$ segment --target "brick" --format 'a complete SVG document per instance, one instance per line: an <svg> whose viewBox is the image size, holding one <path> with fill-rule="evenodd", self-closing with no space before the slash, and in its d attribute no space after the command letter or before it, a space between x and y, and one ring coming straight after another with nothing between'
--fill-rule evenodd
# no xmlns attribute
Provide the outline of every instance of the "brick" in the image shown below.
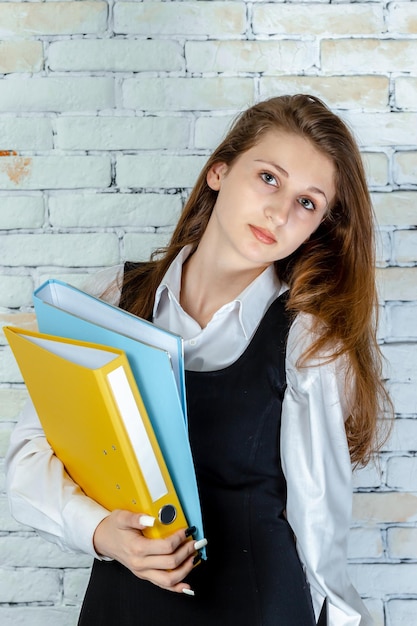
<svg viewBox="0 0 417 626"><path fill-rule="evenodd" d="M378 597L396 594L413 594L417 593L417 564L410 564L406 563L396 564L387 564L380 563L376 564L364 564L352 566L349 569L353 583L360 593L372 597Z"/></svg>
<svg viewBox="0 0 417 626"><path fill-rule="evenodd" d="M73 40L57 41L50 44L48 52L48 66L55 71L101 70L106 71L176 71L184 69L184 60L180 44L172 41L150 40L129 40L115 39L85 40Z"/></svg>
<svg viewBox="0 0 417 626"><path fill-rule="evenodd" d="M0 36L5 37L27 37L51 34L53 35L99 33L106 29L107 21L107 2L83 0L83 2L66 1L41 3L37 2L20 3L10 2L0 2Z"/></svg>
<svg viewBox="0 0 417 626"><path fill-rule="evenodd" d="M0 623L4 626L45 626L45 624L50 624L54 626L74 626L77 622L78 615L80 610L80 606L60 606L56 607L46 606L28 606L18 605L9 607L6 605L0 607Z"/></svg>
<svg viewBox="0 0 417 626"><path fill-rule="evenodd" d="M389 384L390 393L394 403L396 412L403 415L417 415L417 396L415 388L415 383L405 382L394 382ZM414 439L408 441L407 445L413 445ZM406 445L401 449L407 450Z"/></svg>
<svg viewBox="0 0 417 626"><path fill-rule="evenodd" d="M82 569L66 570L64 574L63 589L65 603L78 604L82 602L88 584L90 573L90 569Z"/></svg>
<svg viewBox="0 0 417 626"><path fill-rule="evenodd" d="M417 521L417 494L389 492L378 492L376 493L355 493L353 496L353 518L356 522L377 523L408 522L413 522Z"/></svg>
<svg viewBox="0 0 417 626"><path fill-rule="evenodd" d="M43 198L39 195L15 196L0 196L1 207L0 216L0 228L5 230L21 228L41 228L44 222L44 212Z"/></svg>
<svg viewBox="0 0 417 626"><path fill-rule="evenodd" d="M383 544L380 530L375 528L356 528L350 530L348 549L348 556L350 559L359 558L380 558L383 554Z"/></svg>
<svg viewBox="0 0 417 626"><path fill-rule="evenodd" d="M405 343L388 344L384 344L381 348L383 354L388 361L385 373L390 379L396 382L417 381L417 351L410 350L410 344L403 342Z"/></svg>
<svg viewBox="0 0 417 626"><path fill-rule="evenodd" d="M417 192L409 191L394 191L387 193L372 193L372 200L379 226L391 225L402 226L417 226L417 213L416 209L417 201Z"/></svg>
<svg viewBox="0 0 417 626"><path fill-rule="evenodd" d="M392 268L377 270L377 274L379 293L382 300L395 300L410 301L417 300L416 288L417 280L417 268Z"/></svg>
<svg viewBox="0 0 417 626"><path fill-rule="evenodd" d="M414 146L417 142L417 114L396 112L386 113L354 113L344 114L344 119L347 120L353 129L356 137L361 146L392 146L399 145L406 146L410 145Z"/></svg>
<svg viewBox="0 0 417 626"><path fill-rule="evenodd" d="M51 265L80 267L112 265L119 262L118 236L111 233L93 233L91 234L22 234L10 235L3 240L1 256L1 262L6 265L15 266L26 265L30 266Z"/></svg>
<svg viewBox="0 0 417 626"><path fill-rule="evenodd" d="M385 615L384 606L383 602L379 599L373 598L365 598L364 603L370 614L373 621L373 626L386 626L385 621Z"/></svg>
<svg viewBox="0 0 417 626"><path fill-rule="evenodd" d="M38 72L42 69L43 63L43 46L41 42L37 41L0 41L0 74L23 72Z"/></svg>
<svg viewBox="0 0 417 626"><path fill-rule="evenodd" d="M237 2L197 1L199 2L161 2L155 3L117 2L114 8L114 29L116 33L131 34L139 34L147 36L156 35L185 35L189 37L195 35L226 36L230 38L243 34L246 29L246 7L244 2Z"/></svg>
<svg viewBox="0 0 417 626"><path fill-rule="evenodd" d="M388 528L387 533L389 556L392 558L399 558L401 559L406 558L411 559L409 558L417 559L417 528L410 528L398 527L396 528Z"/></svg>
<svg viewBox="0 0 417 626"><path fill-rule="evenodd" d="M387 266L392 257L391 240L389 233L385 232L378 232L376 235L376 262L379 267Z"/></svg>
<svg viewBox="0 0 417 626"><path fill-rule="evenodd" d="M15 420L17 418L28 398L27 390L21 389L0 389L0 421Z"/></svg>
<svg viewBox="0 0 417 626"><path fill-rule="evenodd" d="M156 227L176 224L182 208L181 196L177 195L163 195L155 193L141 194L84 194L77 194L50 196L49 203L50 221L53 227L90 227L133 226L138 228L147 226Z"/></svg>
<svg viewBox="0 0 417 626"><path fill-rule="evenodd" d="M0 312L0 344L5 345L7 344L2 328L3 325L10 325L28 329L31 330L37 330L36 323L36 319L33 313L28 313L12 312L14 313ZM20 377L17 382L21 381Z"/></svg>
<svg viewBox="0 0 417 626"><path fill-rule="evenodd" d="M190 41L185 43L185 51L187 70L193 72L222 72L226 71L231 73L244 72L282 73L290 71L305 71L318 64L317 50L313 43L292 40L282 41L277 40L271 41L248 41L211 41L205 42Z"/></svg>
<svg viewBox="0 0 417 626"><path fill-rule="evenodd" d="M401 305L391 305L388 310L388 312L390 323L390 338L395 340L402 339L417 339L417 326L416 322L417 316L417 303L401 303Z"/></svg>
<svg viewBox="0 0 417 626"><path fill-rule="evenodd" d="M417 151L411 151L409 152L399 152L395 153L393 162L395 182L399 184L417 184Z"/></svg>
<svg viewBox="0 0 417 626"><path fill-rule="evenodd" d="M59 598L60 575L58 571L49 569L19 568L14 570L10 568L0 568L0 602L57 602Z"/></svg>
<svg viewBox="0 0 417 626"><path fill-rule="evenodd" d="M1 151L40 150L49 150L53 148L53 137L51 120L46 118L18 117L11 118L9 117L0 117L0 125Z"/></svg>
<svg viewBox="0 0 417 626"><path fill-rule="evenodd" d="M39 286L49 279L54 278L75 286L75 287L82 288L86 281L89 275L87 270L83 268L83 270L78 273L73 272L69 273L68 271L62 270L60 271L52 268L48 268L47 274L44 268L40 267L39 269L38 276L35 287ZM92 271L94 273L98 270L95 266Z"/></svg>
<svg viewBox="0 0 417 626"><path fill-rule="evenodd" d="M118 186L125 188L191 188L194 184L207 159L204 157L192 155L180 156L152 155L122 156L117 157L116 168L116 177Z"/></svg>
<svg viewBox="0 0 417 626"><path fill-rule="evenodd" d="M0 424L0 458L4 458L6 454L9 447L11 432L12 432L12 428L5 425Z"/></svg>
<svg viewBox="0 0 417 626"><path fill-rule="evenodd" d="M389 439L384 444L383 451L392 452L398 451L403 453L408 452L413 452L417 451L417 420L413 418L409 419L396 417L393 421L392 428ZM395 402L395 396L393 390L394 384L388 386L391 397ZM401 387L404 388L407 384L400 383ZM414 393L415 403L417 400L416 393Z"/></svg>
<svg viewBox="0 0 417 626"><path fill-rule="evenodd" d="M65 188L70 189L83 188L108 187L111 182L111 169L110 156L37 156L33 157L0 157L0 189L20 189L25 190L56 189Z"/></svg>
<svg viewBox="0 0 417 626"><path fill-rule="evenodd" d="M24 306L30 306L32 303L33 281L30 277L9 275L0 275L0 307L17 308Z"/></svg>
<svg viewBox="0 0 417 626"><path fill-rule="evenodd" d="M414 35L417 31L417 7L411 2L392 2L388 3L387 22L389 32L393 32L401 34L407 34Z"/></svg>
<svg viewBox="0 0 417 626"><path fill-rule="evenodd" d="M57 119L56 124L57 135L56 140L57 148L68 150L94 150L165 149L183 149L188 146L190 131L190 122L187 118L160 116L134 117L130 116L116 117L103 116L97 117L86 116L80 117L65 116Z"/></svg>
<svg viewBox="0 0 417 626"><path fill-rule="evenodd" d="M0 546L2 557L2 565L6 567L57 568L74 568L83 567L87 568L91 566L91 557L87 555L82 555L71 552L64 552L56 545L43 539L35 534L28 536L17 536L11 535L3 537L0 536Z"/></svg>
<svg viewBox="0 0 417 626"><path fill-rule="evenodd" d="M417 97L417 77L397 77L394 82L395 103L398 108L404 109L417 110L417 105L416 101Z"/></svg>
<svg viewBox="0 0 417 626"><path fill-rule="evenodd" d="M382 471L382 467L374 463L369 463L366 467L355 470L353 474L353 485L355 489L374 488L378 488L384 484L384 480Z"/></svg>
<svg viewBox="0 0 417 626"><path fill-rule="evenodd" d="M224 137L232 122L235 116L225 115L210 115L208 116L199 116L195 123L195 130L194 147L202 149L215 149Z"/></svg>
<svg viewBox="0 0 417 626"><path fill-rule="evenodd" d="M413 492L417 491L416 479L415 481L417 466L417 458L415 457L400 456L398 457L390 458L387 463L387 487L395 489L401 489Z"/></svg>
<svg viewBox="0 0 417 626"><path fill-rule="evenodd" d="M252 78L154 78L127 79L123 82L122 91L123 103L126 108L143 109L152 111L163 110L169 111L174 110L182 110L186 111L197 110L226 109L238 109L251 103L254 95L254 86Z"/></svg>
<svg viewBox="0 0 417 626"><path fill-rule="evenodd" d="M388 108L389 92L389 78L382 76L311 76L307 75L297 76L283 76L260 77L260 97L264 99L285 93L287 94L306 93L317 96L328 104L331 108L354 109L358 107L359 102L362 109L384 109Z"/></svg>
<svg viewBox="0 0 417 626"><path fill-rule="evenodd" d="M148 261L153 251L168 244L170 237L170 233L158 234L147 234L127 233L124 238L124 259L132 261Z"/></svg>
<svg viewBox="0 0 417 626"><path fill-rule="evenodd" d="M389 164L387 155L379 152L363 152L362 157L364 165L368 183L372 187L385 187L389 182Z"/></svg>
<svg viewBox="0 0 417 626"><path fill-rule="evenodd" d="M326 73L342 73L350 74L353 67L357 73L379 72L383 74L390 72L397 72L400 66L403 72L409 71L413 72L417 70L417 40L380 40L376 39L361 39L325 40L321 41L321 70Z"/></svg>
<svg viewBox="0 0 417 626"><path fill-rule="evenodd" d="M0 81L0 111L20 112L25 111L51 112L60 111L92 111L113 108L115 104L114 79L106 77L93 77L53 77L4 80Z"/></svg>
<svg viewBox="0 0 417 626"><path fill-rule="evenodd" d="M341 5L314 5L314 20L303 4L295 5L276 3L254 4L253 13L253 30L256 35L293 34L302 34L317 35L330 34L334 35L377 34L384 30L383 11L382 6L357 3L353 4L345 3Z"/></svg>
<svg viewBox="0 0 417 626"><path fill-rule="evenodd" d="M417 599L390 599L387 604L387 612L390 620L390 624L401 626L411 626L415 620L417 613Z"/></svg>
<svg viewBox="0 0 417 626"><path fill-rule="evenodd" d="M394 258L397 264L411 264L417 262L417 231L396 230L393 235L393 240Z"/></svg>

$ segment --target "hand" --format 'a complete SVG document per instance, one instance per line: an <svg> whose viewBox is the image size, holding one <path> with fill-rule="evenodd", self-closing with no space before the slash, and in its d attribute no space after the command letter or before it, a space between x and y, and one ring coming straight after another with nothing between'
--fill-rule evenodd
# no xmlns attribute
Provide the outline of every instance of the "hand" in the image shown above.
<svg viewBox="0 0 417 626"><path fill-rule="evenodd" d="M193 562L197 554L192 537L187 537L185 530L181 530L164 539L149 539L143 536L142 531L145 527L140 521L142 515L123 510L116 510L102 520L95 530L93 541L97 554L115 559L129 569L133 574L142 579L147 580L164 589L176 592L192 593L188 584L182 582L193 568Z"/></svg>

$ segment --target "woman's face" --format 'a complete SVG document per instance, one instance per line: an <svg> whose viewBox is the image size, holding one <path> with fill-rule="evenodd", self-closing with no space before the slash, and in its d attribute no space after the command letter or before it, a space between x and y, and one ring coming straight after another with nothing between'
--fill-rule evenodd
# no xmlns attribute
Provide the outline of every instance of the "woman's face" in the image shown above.
<svg viewBox="0 0 417 626"><path fill-rule="evenodd" d="M325 216L335 197L335 168L331 160L317 149L307 140L297 135L281 131L270 131L253 147L244 153L229 167L224 163L216 163L207 173L207 184L219 193L203 238L208 238L214 254L242 269L262 269L274 262L288 256L303 244L317 228Z"/></svg>

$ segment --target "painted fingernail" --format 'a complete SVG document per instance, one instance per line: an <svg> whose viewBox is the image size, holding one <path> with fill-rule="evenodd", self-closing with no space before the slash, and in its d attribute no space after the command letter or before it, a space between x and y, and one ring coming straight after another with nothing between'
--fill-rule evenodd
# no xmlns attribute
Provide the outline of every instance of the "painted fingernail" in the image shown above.
<svg viewBox="0 0 417 626"><path fill-rule="evenodd" d="M185 594L190 596L194 596L195 594L193 590L186 588L185 588L181 591Z"/></svg>
<svg viewBox="0 0 417 626"><path fill-rule="evenodd" d="M194 566L201 562L202 558L200 553L199 553L194 557L193 562L193 566Z"/></svg>
<svg viewBox="0 0 417 626"><path fill-rule="evenodd" d="M195 526L191 526L185 530L185 536L188 537L191 535L193 535L196 531L197 530Z"/></svg>
<svg viewBox="0 0 417 626"><path fill-rule="evenodd" d="M200 540L196 542L195 541L194 548L197 551L207 545L207 543L208 543L206 538L204 538Z"/></svg>
<svg viewBox="0 0 417 626"><path fill-rule="evenodd" d="M152 527L156 521L154 517L147 515L141 515L139 518L139 524L146 527Z"/></svg>

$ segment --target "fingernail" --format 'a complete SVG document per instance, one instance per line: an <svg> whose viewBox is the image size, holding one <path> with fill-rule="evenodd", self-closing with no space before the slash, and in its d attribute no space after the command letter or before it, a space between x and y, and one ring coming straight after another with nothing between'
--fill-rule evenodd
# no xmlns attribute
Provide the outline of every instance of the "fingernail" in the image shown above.
<svg viewBox="0 0 417 626"><path fill-rule="evenodd" d="M195 541L194 548L197 551L207 545L207 543L208 543L206 538L204 538L200 540L196 542Z"/></svg>
<svg viewBox="0 0 417 626"><path fill-rule="evenodd" d="M199 562L200 564L200 562L202 558L200 553L199 553L194 557L193 562L193 566L197 565Z"/></svg>
<svg viewBox="0 0 417 626"><path fill-rule="evenodd" d="M195 526L191 526L185 530L185 536L188 537L191 535L193 535L196 531L197 530Z"/></svg>
<svg viewBox="0 0 417 626"><path fill-rule="evenodd" d="M185 594L190 596L194 596L195 594L193 590L186 588L185 588L181 591Z"/></svg>
<svg viewBox="0 0 417 626"><path fill-rule="evenodd" d="M139 518L139 524L144 526L147 527L151 527L153 526L155 522L155 518L151 516L147 515L141 515Z"/></svg>

